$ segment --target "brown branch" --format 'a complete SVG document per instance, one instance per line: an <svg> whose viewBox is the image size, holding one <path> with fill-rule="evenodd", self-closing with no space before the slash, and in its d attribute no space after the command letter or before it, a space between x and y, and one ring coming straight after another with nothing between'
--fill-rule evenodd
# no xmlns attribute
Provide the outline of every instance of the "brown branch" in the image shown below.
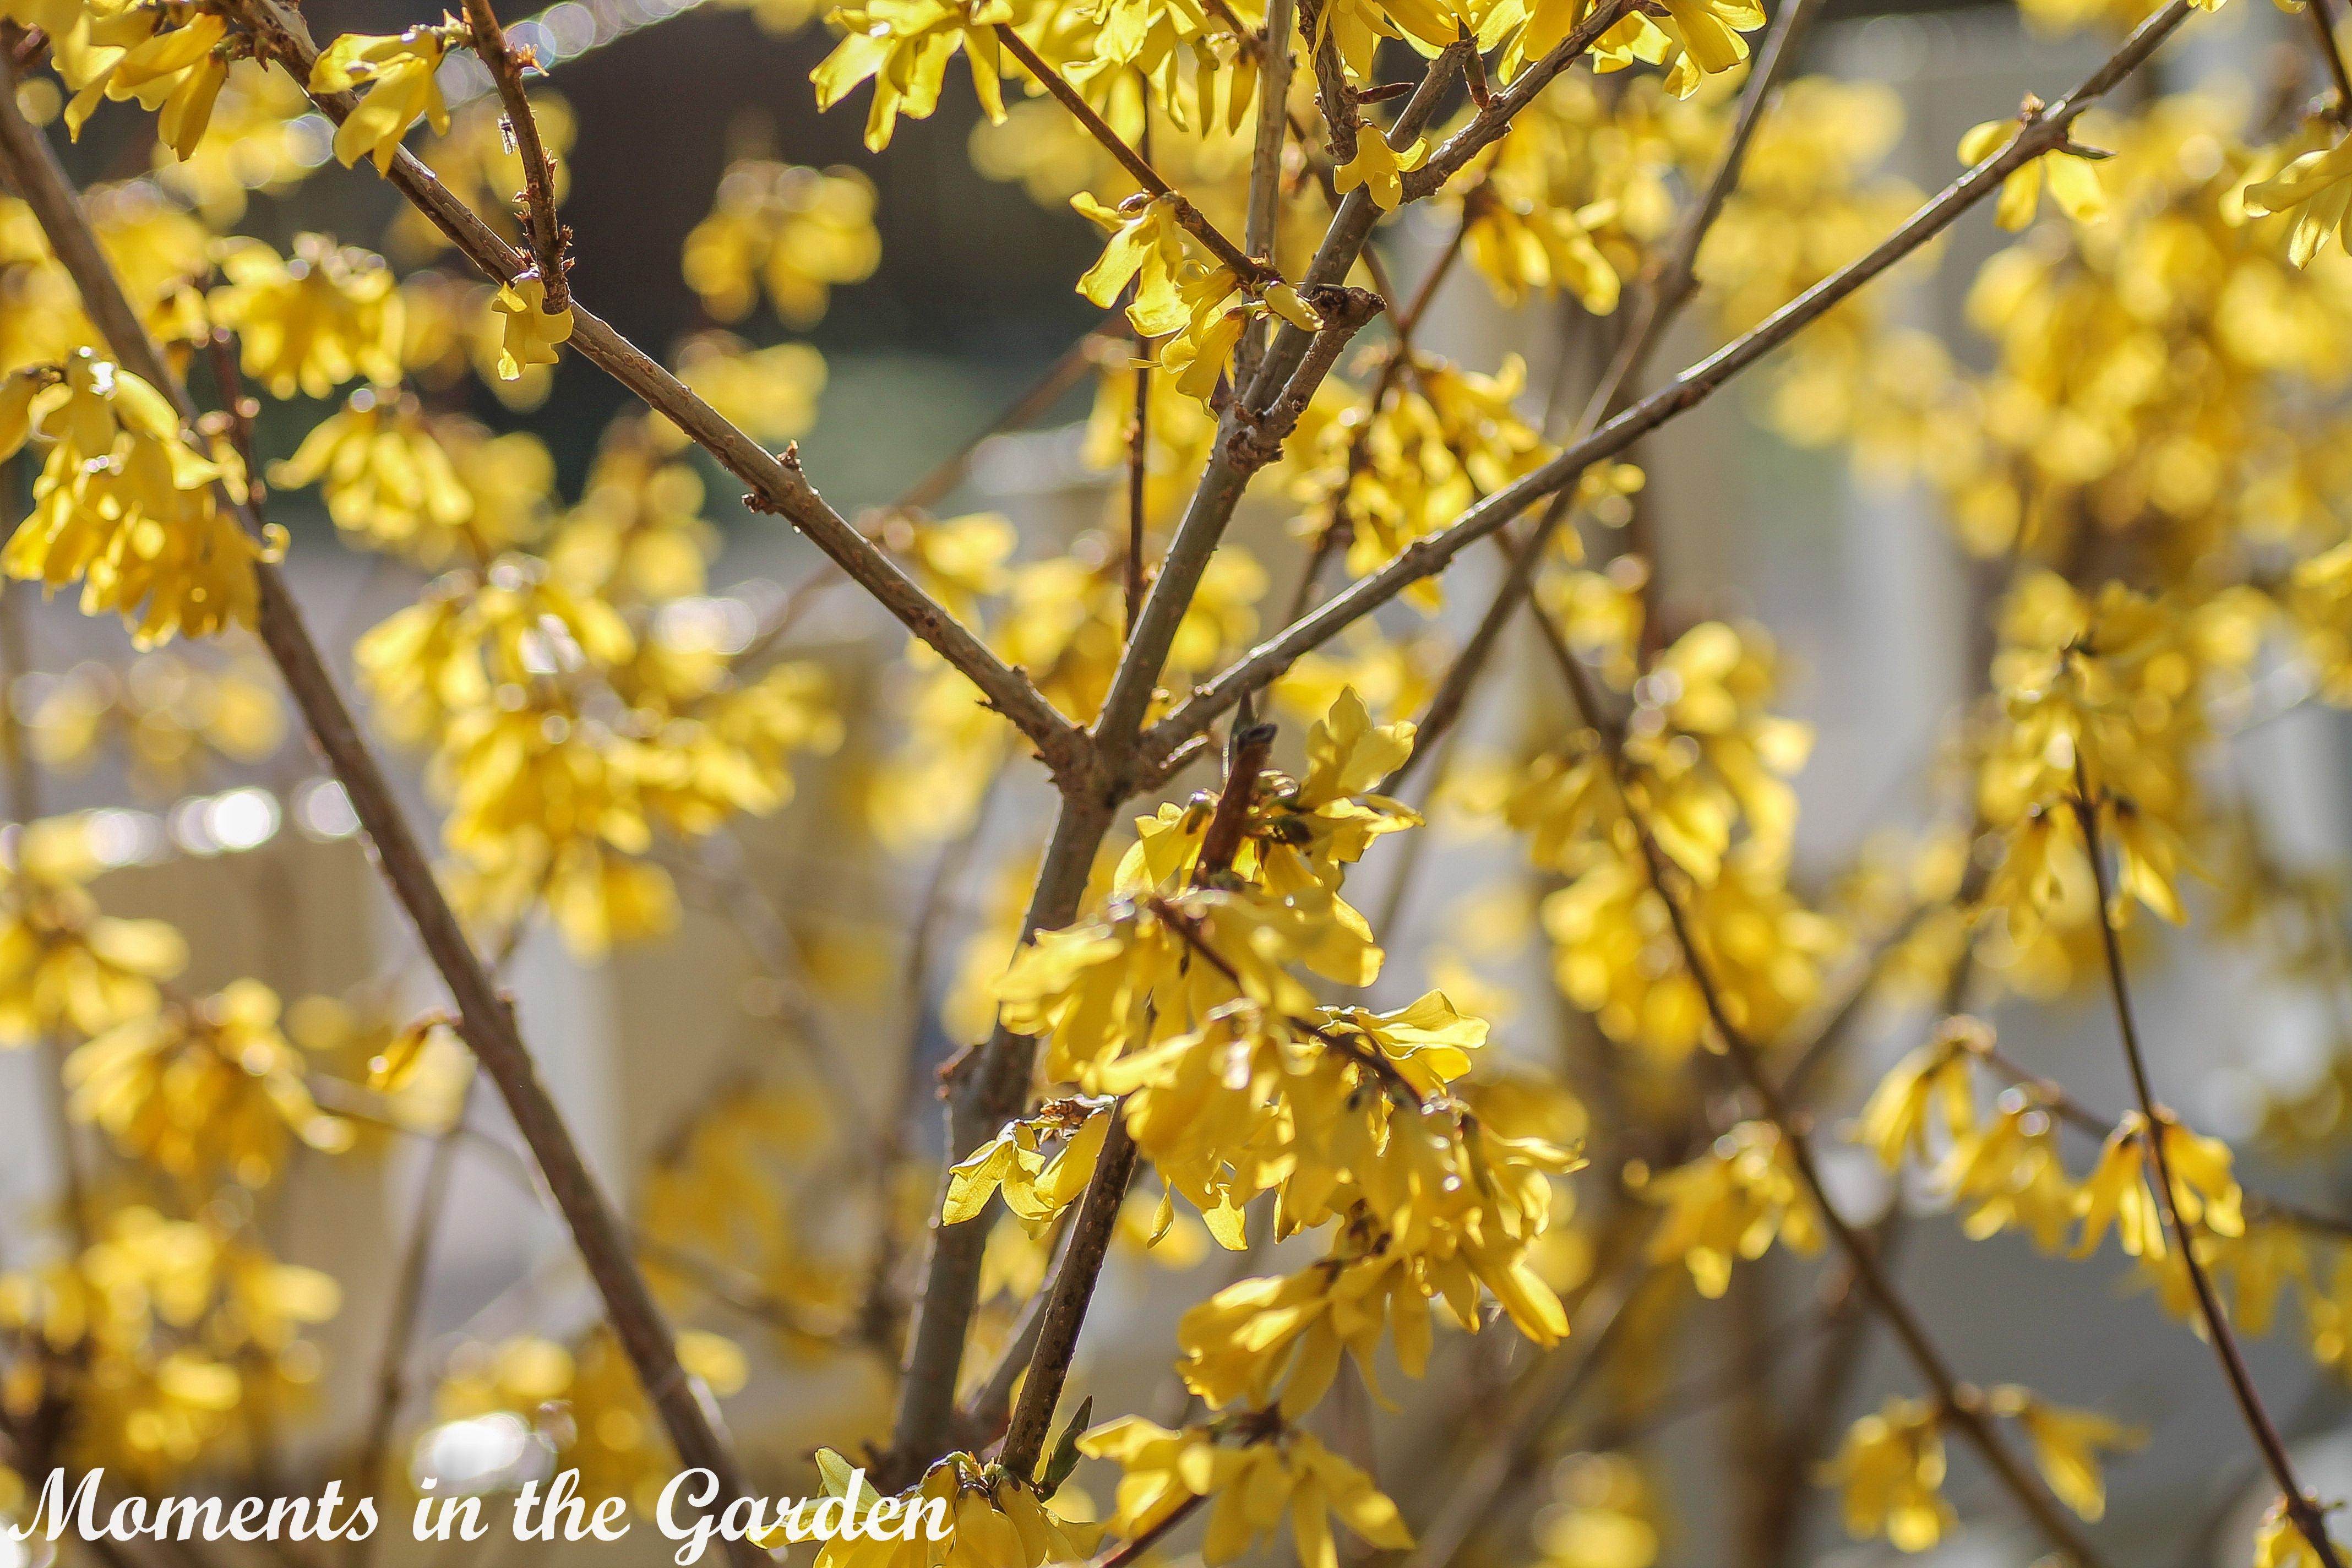
<svg viewBox="0 0 2352 1568"><path fill-rule="evenodd" d="M1227 776L1203 835L1196 863L1194 880L1200 886L1217 886L1230 872L1234 858L1244 840L1255 786L1270 756L1278 728L1273 723L1248 723L1245 711L1231 741L1233 755Z"/></svg>
<svg viewBox="0 0 2352 1568"><path fill-rule="evenodd" d="M1926 244L2000 186L2008 174L2063 142L2074 120L2144 61L2194 11L2190 0L2174 0L2145 20L2118 50L2072 93L2023 128L2009 145L1969 170L1873 250L1816 284L1748 332L1689 368L1666 387L1630 407L1543 466L1467 510L1454 524L1413 542L1394 561L1356 583L1241 658L1153 727L1141 746L1141 770L1146 773L1232 705L1240 692L1276 679L1291 662L1418 582L1442 570L1465 548L1507 525L1535 502L1572 485L1589 465L1623 450L1638 438L1701 403L1874 278Z"/></svg>
<svg viewBox="0 0 2352 1568"><path fill-rule="evenodd" d="M368 1496L383 1485L394 1427L407 1392L406 1371L419 1321L434 1232L437 1227L454 1169L465 1118L465 1100L461 1100L457 1119L434 1139L411 1235L392 1289L392 1309L379 1358L374 1399L353 1466L353 1485ZM362 1568L372 1556L374 1536L353 1543L345 1560L348 1568ZM467 1100L471 1097L472 1080L469 1077Z"/></svg>
<svg viewBox="0 0 2352 1568"><path fill-rule="evenodd" d="M1125 1121L1122 1101L1108 1112L1114 1119L1083 1197L1038 1330L1036 1348L1031 1359L999 1458L1012 1474L1025 1480L1034 1479L1071 1364L1090 1300L1116 1231L1118 1215L1138 1163L1138 1152Z"/></svg>
<svg viewBox="0 0 2352 1568"><path fill-rule="evenodd" d="M977 1304L980 1272L988 1233L1002 1207L994 1198L977 1218L952 1226L940 1224L947 1178L944 1171L931 1226L931 1247L905 1355L890 1450L879 1470L877 1489L896 1489L918 1478L931 1460L947 1452L956 1428L955 1397L969 1322ZM942 1090L948 1104L947 1165L950 1169L1020 1113L1027 1102L1035 1044L998 1021L986 1042L961 1055L941 1069ZM1067 925L1078 911L1095 854L1116 812L1116 801L1099 788L1066 787L1019 938L1025 945L1038 931Z"/></svg>
<svg viewBox="0 0 2352 1568"><path fill-rule="evenodd" d="M1603 710L1581 666L1570 659L1566 668L1570 694L1582 720L1601 737L1648 879L1666 910L1673 937L1707 1016L1728 1057L1766 1120L1777 1129L1823 1226L1932 1393L1942 1415L1963 1435L2050 1541L2086 1568L2100 1562L2063 1508L2003 1443L1990 1420L1980 1394L1961 1383L1908 1301L1896 1290L1871 1245L1842 1216L1830 1198L1809 1142L1768 1070L1760 1050L1731 1019L1694 934L1673 873L1640 808L1623 789L1622 733Z"/></svg>
<svg viewBox="0 0 2352 1568"><path fill-rule="evenodd" d="M1045 413L1099 363L1108 340L1102 329L1121 313L1116 309L1076 342L1027 389L888 505L884 513L926 512L962 483L978 447L995 434L1024 426ZM731 661L739 670L755 663L786 637L818 594L845 578L839 565L829 558L788 589L780 606Z"/></svg>
<svg viewBox="0 0 2352 1568"><path fill-rule="evenodd" d="M1124 566L1124 631L1131 639L1145 595L1146 500L1151 377L1150 342L1139 331L1136 337L1137 360L1132 421L1129 434L1128 486L1129 531L1127 557Z"/></svg>
<svg viewBox="0 0 2352 1568"><path fill-rule="evenodd" d="M1009 25L995 24L995 36L1032 76L1076 119L1087 132L1110 153L1150 195L1171 200L1176 220L1245 283L1265 284L1281 280L1279 271L1250 256L1215 227L1189 200L1177 191L1087 102L1085 99Z"/></svg>
<svg viewBox="0 0 2352 1568"><path fill-rule="evenodd" d="M1576 428L1580 439L1619 410L1666 330L1696 291L1695 261L1698 251L1739 177L1748 148L1782 72L1795 58L1797 43L1822 0L1787 0L1768 34L1736 110L1733 126L1706 185L1686 215L1652 278L1640 292L1636 314ZM1413 773L1423 755L1449 731L1467 707L1469 695L1512 618L1529 597L1543 553L1571 510L1573 489L1563 487L1527 537L1517 544L1505 574L1477 626L1445 675L1416 734L1414 750L1381 786L1392 794Z"/></svg>
<svg viewBox="0 0 2352 1568"><path fill-rule="evenodd" d="M2111 902L2111 887L2098 825L2098 806L2090 794L2084 764L2079 752L2075 760L2076 792L2072 803L2093 872L2109 988L2126 1059L2147 1129L2142 1141L2153 1171L2161 1210L2178 1243L2203 1324L2244 1421L2275 1484L2281 1489L2286 1513L2326 1568L2342 1568L2342 1560L2327 1533L2322 1510L2297 1481L2285 1445L2263 1403L2195 1246L2195 1237L2182 1212L2171 1173L2167 1134L2176 1120L2155 1098L2137 1025Z"/></svg>
<svg viewBox="0 0 2352 1568"><path fill-rule="evenodd" d="M1249 256L1271 267L1275 265L1279 226L1283 154L1288 125L1287 100L1293 67L1290 40L1296 29L1296 0L1270 0L1259 46L1258 112L1246 200L1244 243ZM1235 382L1247 385L1265 348L1267 323L1263 314L1248 322L1236 361ZM1149 92L1145 96L1148 128Z"/></svg>
<svg viewBox="0 0 2352 1568"><path fill-rule="evenodd" d="M1057 713L1023 673L1010 667L919 586L887 554L836 513L807 481L793 447L779 458L729 422L663 367L582 305L574 296L572 346L673 423L751 489L746 504L786 518L913 632L980 688L988 701L1024 732L1056 775L1084 771L1090 752L1082 731ZM525 271L527 263L412 154L398 153L386 177L479 270L503 285ZM303 23L278 0L224 0L227 14L255 31L261 54L279 63L330 120L340 125L356 107L352 94L309 93L307 85L318 54Z"/></svg>
<svg viewBox="0 0 2352 1568"><path fill-rule="evenodd" d="M329 765L341 782L373 847L382 872L459 1007L462 1034L497 1085L565 1218L614 1330L685 1464L712 1469L726 1498L741 1495L733 1459L676 1355L672 1334L630 1256L615 1217L542 1084L505 999L499 994L434 879L429 861L403 815L389 782L363 742L288 590L273 565L256 563L259 634ZM180 379L164 363L99 247L94 233L52 148L17 109L14 68L0 68L0 158L121 363L155 386L191 425L197 414ZM765 1556L754 1547L737 1557L745 1568L757 1568ZM249 528L258 526L248 507L240 507Z"/></svg>
<svg viewBox="0 0 2352 1568"><path fill-rule="evenodd" d="M555 315L572 308L565 252L570 235L557 216L552 160L546 152L522 80L526 61L514 51L488 0L462 0L474 50L492 76L524 174L522 226L543 291L544 311Z"/></svg>

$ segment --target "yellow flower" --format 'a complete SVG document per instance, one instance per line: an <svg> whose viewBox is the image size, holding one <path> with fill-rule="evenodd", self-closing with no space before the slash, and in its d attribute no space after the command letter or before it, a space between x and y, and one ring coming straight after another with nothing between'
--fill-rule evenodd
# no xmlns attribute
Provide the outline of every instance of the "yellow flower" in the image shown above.
<svg viewBox="0 0 2352 1568"><path fill-rule="evenodd" d="M221 47L227 32L225 18L199 11L183 26L163 31L130 50L113 72L106 94L117 100L136 96L143 108L160 110L158 136L182 161L189 158L205 132L215 100L228 74L228 61Z"/></svg>
<svg viewBox="0 0 2352 1568"><path fill-rule="evenodd" d="M396 385L402 376L403 300L382 258L357 247L338 247L329 237L302 233L295 237L290 263L261 241L239 237L219 242L215 254L228 284L212 290L208 302L216 322L241 334L244 369L281 400L300 393L320 399L359 374L381 386Z"/></svg>
<svg viewBox="0 0 2352 1568"><path fill-rule="evenodd" d="M2023 1387L2004 1384L1990 1391L1989 1404L1994 1413L2013 1417L2026 1429L2039 1469L2055 1495L2085 1520L2095 1522L2105 1515L2105 1493L2099 1452L2141 1448L2148 1438L2145 1429L2121 1424L2095 1412L2068 1409L2050 1405Z"/></svg>
<svg viewBox="0 0 2352 1568"><path fill-rule="evenodd" d="M571 309L550 312L546 307L546 293L542 280L528 272L499 289L493 308L505 318L497 374L509 382L520 378L526 366L554 364L558 361L557 346L569 340L574 325Z"/></svg>
<svg viewBox="0 0 2352 1568"><path fill-rule="evenodd" d="M1648 1248L1653 1262L1684 1261L1702 1296L1719 1299L1727 1290L1734 1258L1760 1258L1777 1237L1793 1250L1808 1257L1819 1251L1823 1240L1820 1215L1777 1129L1771 1123L1753 1121L1740 1123L1717 1140L1710 1151L1680 1168L1646 1180L1642 1195L1669 1208Z"/></svg>
<svg viewBox="0 0 2352 1568"><path fill-rule="evenodd" d="M316 93L344 92L368 83L372 89L337 131L332 148L341 163L350 168L363 153L373 158L380 173L387 173L408 129L420 118L427 119L436 132L446 133L451 121L436 77L450 38L451 28L417 26L393 36L346 35L336 38L316 60L308 87Z"/></svg>
<svg viewBox="0 0 2352 1568"><path fill-rule="evenodd" d="M824 171L753 159L731 163L719 181L713 209L686 237L682 261L685 279L719 321L735 321L750 310L761 283L783 321L797 328L810 327L824 314L832 287L861 281L872 274L880 258L880 240L872 222L877 193L869 179L853 168L838 167Z"/></svg>
<svg viewBox="0 0 2352 1568"><path fill-rule="evenodd" d="M1344 194L1367 185L1376 205L1383 211L1393 211L1403 200L1403 174L1421 168L1430 152L1425 139L1417 139L1403 150L1393 150L1385 135L1368 124L1360 129L1355 158L1332 172L1336 189Z"/></svg>
<svg viewBox="0 0 2352 1568"><path fill-rule="evenodd" d="M2079 223L2097 222L2107 215L2106 196L2091 158L2079 152L2062 148L2034 158L2005 176L1997 202L1995 217L1998 227L2011 231L2021 230L2033 220L2045 177L2053 198L2069 217ZM2014 118L1979 123L1964 135L1958 148L1960 162L1973 166L1996 153L2013 139L2021 126Z"/></svg>
<svg viewBox="0 0 2352 1568"><path fill-rule="evenodd" d="M2292 1520L2283 1497L2273 1504L2262 1519L2254 1539L2253 1568L2324 1568L2325 1559Z"/></svg>
<svg viewBox="0 0 2352 1568"><path fill-rule="evenodd" d="M1392 1500L1376 1489L1369 1476L1309 1434L1285 1431L1253 1438L1241 1447L1220 1445L1210 1428L1195 1426L1176 1433L1138 1417L1126 1417L1086 1433L1077 1442L1081 1453L1117 1460L1122 1467L1114 1531L1131 1539L1159 1522L1189 1497L1214 1497L1202 1557L1213 1567L1239 1557L1287 1510L1301 1568L1337 1568L1338 1555L1329 1527L1334 1512L1369 1546L1406 1550L1414 1542Z"/></svg>
<svg viewBox="0 0 2352 1568"><path fill-rule="evenodd" d="M1955 1148L1966 1143L1977 1130L1973 1079L1975 1052L1989 1042L1987 1030L1973 1018L1958 1017L1946 1020L1934 1039L1906 1056L1881 1081L1860 1115L1854 1141L1874 1149L1889 1171L1900 1168L1906 1154L1927 1155L1929 1121L1939 1111L1947 1137Z"/></svg>
<svg viewBox="0 0 2352 1568"><path fill-rule="evenodd" d="M2245 211L2257 216L2298 212L2289 245L2289 257L2297 268L2305 267L2332 237L2352 250L2352 242L2345 241L2347 214L2352 214L2352 137L2333 147L2304 153L2272 178L2248 186L2242 195Z"/></svg>
<svg viewBox="0 0 2352 1568"><path fill-rule="evenodd" d="M2083 1226L2074 1256L2087 1256L2096 1248L2111 1223L2126 1255L2161 1259L2168 1250L2163 1215L2153 1184L2154 1170L2146 1157L2147 1121L2138 1111L2124 1114L2104 1144L2098 1164L2083 1184L2075 1204ZM2201 1225L2225 1237L2243 1235L2241 1191L2231 1174L2231 1156L2227 1145L2168 1120L2163 1122L2165 1156L2173 1179L2173 1200L2185 1225Z"/></svg>
<svg viewBox="0 0 2352 1568"><path fill-rule="evenodd" d="M305 437L291 458L270 466L271 485L290 489L321 482L331 517L340 528L374 548L401 551L435 564L448 553L451 535L464 527L475 514L475 500L414 399L384 387L362 387Z"/></svg>
<svg viewBox="0 0 2352 1568"><path fill-rule="evenodd" d="M1036 1116L1014 1122L951 1169L941 1223L953 1226L976 1218L1001 1186L1008 1208L1035 1232L1081 1196L1097 1165L1112 1121L1108 1100L1071 1100L1047 1102ZM1061 1142L1049 1156L1042 1148L1045 1140L1057 1136Z"/></svg>
<svg viewBox="0 0 2352 1568"><path fill-rule="evenodd" d="M992 123L1004 119L993 25L1015 20L1006 0L980 0L968 5L950 0L874 0L864 7L838 9L829 18L845 33L839 45L812 73L820 110L828 110L870 77L876 89L865 134L866 146L877 153L887 144L899 114L927 118L937 107L950 60L961 50L968 60L980 103Z"/></svg>
<svg viewBox="0 0 2352 1568"><path fill-rule="evenodd" d="M1130 323L1145 337L1159 337L1176 330L1191 313L1178 294L1179 273L1185 261L1182 231L1175 220L1173 197L1131 198L1117 210L1103 205L1087 193L1071 197L1071 206L1111 233L1103 252L1076 285L1079 294L1107 310L1132 279L1137 281L1136 297L1126 311Z"/></svg>
<svg viewBox="0 0 2352 1568"><path fill-rule="evenodd" d="M206 637L233 624L251 626L257 611L255 561L283 547L284 532L273 524L266 542L254 540L217 499L215 483L242 489L241 461L222 440L207 459L181 430L173 407L146 382L83 350L68 361L60 381L54 372L19 373L46 382L29 405L46 433L57 437L33 489L34 507L0 555L8 574L54 586L82 579L84 614L111 610L135 620L135 637L145 647L178 633ZM0 437L23 436L0 420ZM0 403L3 416L14 395Z"/></svg>
<svg viewBox="0 0 2352 1568"><path fill-rule="evenodd" d="M1839 1454L1822 1470L1824 1482L1843 1486L1844 1522L1850 1534L1859 1541L1884 1536L1900 1551L1924 1552L1958 1527L1958 1516L1940 1492L1947 1468L1936 1410L1925 1402L1896 1398L1887 1401L1879 1413L1863 1417L1850 1427Z"/></svg>

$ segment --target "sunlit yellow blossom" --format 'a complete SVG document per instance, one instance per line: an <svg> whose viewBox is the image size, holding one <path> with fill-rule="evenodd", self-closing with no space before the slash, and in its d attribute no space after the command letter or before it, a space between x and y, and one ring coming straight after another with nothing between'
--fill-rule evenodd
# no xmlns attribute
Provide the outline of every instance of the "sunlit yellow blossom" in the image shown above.
<svg viewBox="0 0 2352 1568"><path fill-rule="evenodd" d="M369 90L335 133L334 155L348 168L363 154L373 158L380 173L388 171L407 130L422 117L437 132L446 133L451 121L436 76L450 39L447 28L417 26L393 36L343 35L320 53L310 74L310 89L319 93L344 92L367 85Z"/></svg>
<svg viewBox="0 0 2352 1568"><path fill-rule="evenodd" d="M570 340L573 326L572 312L568 307L556 312L547 310L545 284L536 277L525 275L499 289L494 308L504 318L502 344L497 370L500 379L511 381L520 378L526 366L557 363L557 346Z"/></svg>

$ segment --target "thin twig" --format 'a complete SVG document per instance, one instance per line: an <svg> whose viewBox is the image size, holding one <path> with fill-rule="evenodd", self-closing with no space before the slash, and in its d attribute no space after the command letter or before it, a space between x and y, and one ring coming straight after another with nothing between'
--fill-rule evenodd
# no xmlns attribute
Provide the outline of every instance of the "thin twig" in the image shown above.
<svg viewBox="0 0 2352 1568"><path fill-rule="evenodd" d="M301 620L301 613L273 566L256 563L259 635L375 850L380 870L412 921L460 1011L460 1031L499 1088L562 1213L619 1339L685 1463L712 1469L724 1499L740 1495L733 1458L677 1356L671 1332L632 1259L612 1210L538 1075L511 1016L435 880L430 864ZM0 64L0 161L39 222L58 258L76 284L84 306L126 367L155 386L191 425L197 415L184 387L162 359L107 262L55 152L16 107L15 69ZM744 1568L758 1568L765 1556L755 1548L738 1556Z"/></svg>
<svg viewBox="0 0 2352 1568"><path fill-rule="evenodd" d="M1244 282L1265 283L1281 280L1278 271L1251 257L1207 220L1191 202L1171 185L1135 148L1128 144L1087 100L1009 25L999 23L993 27L998 39L1014 58L1150 195L1171 201L1174 218Z"/></svg>
<svg viewBox="0 0 2352 1568"><path fill-rule="evenodd" d="M572 345L673 423L751 489L746 504L786 518L913 632L980 688L990 703L1024 731L1055 773L1084 769L1088 750L1083 731L1058 714L1027 678L1009 666L910 579L898 565L823 500L800 468L796 449L772 455L577 300L574 296ZM402 150L394 159L386 178L481 271L501 284L513 282L528 263L411 154ZM340 125L357 107L351 93L310 93L307 86L319 53L302 20L280 0L224 0L230 16L255 31L261 54L278 61L327 118Z"/></svg>
<svg viewBox="0 0 2352 1568"><path fill-rule="evenodd" d="M1787 0L1766 37L1736 110L1733 126L1706 184L1685 217L1650 281L1638 292L1635 321L1622 337L1576 429L1582 439L1622 406L1667 329L1696 291L1695 261L1699 249L1739 178L1747 153L1782 72L1796 58L1796 44L1822 0ZM1411 776L1422 756L1451 730L1467 707L1469 696L1512 618L1529 597L1544 552L1571 510L1573 489L1563 486L1524 541L1520 541L1479 624L1444 676L1416 733L1414 750L1381 787L1391 794Z"/></svg>
<svg viewBox="0 0 2352 1568"><path fill-rule="evenodd" d="M571 309L565 252L569 233L557 216L552 162L543 145L522 79L527 61L513 49L488 0L462 0L474 50L493 77L525 180L522 225L543 292L544 310L551 315Z"/></svg>
<svg viewBox="0 0 2352 1568"><path fill-rule="evenodd" d="M414 1226L392 1289L392 1306L378 1363L374 1400L354 1461L353 1482L365 1496L383 1484L394 1431L406 1395L406 1372L419 1322L434 1233L438 1226L455 1164L467 1108L463 1100L455 1121L434 1139L415 1209ZM362 1568L372 1556L373 1535L352 1543L346 1561L349 1568ZM469 1077L467 1099L470 1100L473 1080Z"/></svg>
<svg viewBox="0 0 2352 1568"><path fill-rule="evenodd" d="M1399 556L1246 654L1154 726L1140 747L1141 773L1170 755L1230 706L1242 689L1265 685L1296 659L1415 584L1442 570L1464 550L1510 522L1535 502L1572 485L1589 465L1622 451L1645 434L1700 404L1850 295L1934 237L1999 187L2011 173L2064 142L2073 121L2149 57L2196 10L2190 0L2169 0L2071 94L2022 128L2009 144L1964 174L1873 250L1816 284L1745 334L1687 369L1670 384L1632 406L1545 465L1470 508L1454 524L1412 542Z"/></svg>
<svg viewBox="0 0 2352 1568"><path fill-rule="evenodd" d="M2342 1560L2326 1531L2322 1510L2298 1482L2285 1446L2261 1397L2195 1247L2195 1237L2182 1213L2170 1167L2167 1136L2176 1119L2156 1099L2137 1029L2111 900L2110 878L2099 833L2098 806L2089 789L2084 763L2078 752L2075 761L2076 791L2072 803L2093 873L2109 988L2125 1056L2147 1129L2142 1138L2164 1216L2175 1237L2210 1341L2263 1462L2283 1494L2284 1510L2326 1568L2342 1568Z"/></svg>
<svg viewBox="0 0 2352 1568"><path fill-rule="evenodd" d="M1289 45L1296 29L1296 0L1269 0L1260 51L1257 121L1248 188L1244 244L1251 257L1271 267L1275 265L1280 208L1282 158L1287 129L1287 103L1293 62ZM1252 378L1265 343L1266 322L1263 314L1249 322L1237 355L1235 382L1246 385Z"/></svg>

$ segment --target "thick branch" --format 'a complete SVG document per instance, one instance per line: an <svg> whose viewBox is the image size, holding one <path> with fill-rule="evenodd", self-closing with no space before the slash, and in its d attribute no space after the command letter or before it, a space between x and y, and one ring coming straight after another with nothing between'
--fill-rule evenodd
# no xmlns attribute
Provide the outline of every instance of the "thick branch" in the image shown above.
<svg viewBox="0 0 2352 1568"><path fill-rule="evenodd" d="M919 1476L929 1463L948 1450L956 1428L955 1395L970 1320L976 1307L982 1260L989 1230L1000 1210L994 1200L980 1217L953 1226L932 1221L930 1254L908 1344L888 1461L877 1485L894 1488ZM948 1165L961 1160L1025 1107L1035 1042L998 1024L985 1043L963 1053L941 1071L948 1110ZM1066 787L1024 922L1023 943L1038 931L1067 925L1078 913L1095 854L1115 815L1115 803L1098 791ZM944 1212L945 1174L932 1214Z"/></svg>
<svg viewBox="0 0 2352 1568"><path fill-rule="evenodd" d="M390 784L364 743L288 590L273 566L257 563L258 632L329 765L341 782L374 849L380 870L411 921L460 1011L460 1031L499 1089L562 1211L619 1340L685 1464L712 1469L726 1498L741 1495L732 1457L676 1354L672 1334L639 1273L614 1215L541 1082L513 1018L434 879L429 861L400 810ZM14 69L0 66L0 157L120 362L171 399L184 420L196 413L184 387L163 362L103 257L76 195L47 141L17 110ZM746 1542L738 1562L753 1568L765 1555Z"/></svg>
<svg viewBox="0 0 2352 1568"><path fill-rule="evenodd" d="M751 489L746 504L786 518L920 638L976 685L990 703L1024 732L1057 775L1084 768L1088 752L1083 731L1058 714L1025 676L1004 662L911 580L887 554L838 515L808 483L791 447L780 458L735 426L661 366L573 299L572 346L676 425ZM387 178L481 271L500 283L511 282L528 264L417 161L404 150L396 155ZM305 89L318 53L302 23L278 0L224 0L229 15L255 29L266 55L276 59ZM339 125L356 106L351 94L311 94L311 102Z"/></svg>
<svg viewBox="0 0 2352 1568"><path fill-rule="evenodd" d="M1055 1410L1068 1373L1089 1303L1117 1228L1118 1219L1139 1155L1119 1105L1108 1112L1115 1118L1083 1198L1041 1322L1036 1343L999 1457L1015 1477L1032 1479L1050 1432Z"/></svg>
<svg viewBox="0 0 2352 1568"><path fill-rule="evenodd" d="M1868 282L1922 247L2000 186L2008 174L2063 142L2074 119L2145 60L2194 11L2190 0L2172 0L2141 25L2112 58L2064 100L2026 126L2008 146L1969 171L1872 251L1815 285L1747 333L1686 370L1669 385L1629 408L1556 458L1470 509L1449 527L1416 541L1389 564L1363 578L1243 658L1153 728L1141 747L1141 767L1148 773L1248 690L1276 678L1294 660L1423 579L1440 572L1463 550L1507 524L1533 503L1572 484L1591 463L1622 451L1639 437L1701 403Z"/></svg>

